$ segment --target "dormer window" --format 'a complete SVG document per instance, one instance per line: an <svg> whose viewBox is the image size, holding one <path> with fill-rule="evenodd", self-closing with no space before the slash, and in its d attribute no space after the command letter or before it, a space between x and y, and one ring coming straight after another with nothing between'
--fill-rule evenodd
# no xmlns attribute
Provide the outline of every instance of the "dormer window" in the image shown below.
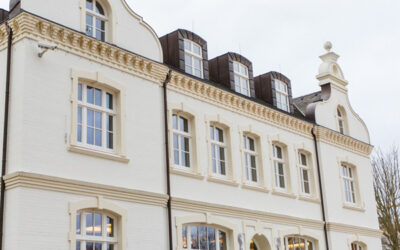
<svg viewBox="0 0 400 250"><path fill-rule="evenodd" d="M341 134L345 134L345 124L344 117L341 110L338 107L337 112L338 125L339 131Z"/></svg>
<svg viewBox="0 0 400 250"><path fill-rule="evenodd" d="M278 108L287 112L289 112L289 100L288 95L289 97L287 84L282 81L275 79L274 84L275 82L276 99L276 103Z"/></svg>
<svg viewBox="0 0 400 250"><path fill-rule="evenodd" d="M235 91L244 95L249 96L250 96L249 78L248 69L246 66L238 62L234 61L233 64L234 71L234 75Z"/></svg>
<svg viewBox="0 0 400 250"><path fill-rule="evenodd" d="M106 26L107 18L105 10L98 0L86 0L86 22L85 31L87 35L95 38L102 41L105 41L106 31Z"/></svg>
<svg viewBox="0 0 400 250"><path fill-rule="evenodd" d="M185 61L185 72L192 75L196 76L200 78L203 78L203 63L202 50L201 46L189 40L185 39L184 41Z"/></svg>

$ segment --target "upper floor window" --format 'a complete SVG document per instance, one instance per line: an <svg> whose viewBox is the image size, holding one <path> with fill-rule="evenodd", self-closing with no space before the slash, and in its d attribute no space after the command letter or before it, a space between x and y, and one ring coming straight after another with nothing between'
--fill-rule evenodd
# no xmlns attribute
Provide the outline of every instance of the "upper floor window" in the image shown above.
<svg viewBox="0 0 400 250"><path fill-rule="evenodd" d="M102 41L105 41L106 33L106 26L107 18L105 10L98 0L86 0L86 25L85 29L87 35L95 38Z"/></svg>
<svg viewBox="0 0 400 250"><path fill-rule="evenodd" d="M285 237L284 242L285 246L285 249L283 250L292 250L296 249L297 250L314 250L314 247L313 242L305 238L296 236L288 236L290 237Z"/></svg>
<svg viewBox="0 0 400 250"><path fill-rule="evenodd" d="M190 120L186 117L181 115L173 114L172 118L173 138L174 162L175 165L190 168L191 164L191 145L190 147L191 133L189 124Z"/></svg>
<svg viewBox="0 0 400 250"><path fill-rule="evenodd" d="M341 169L342 169L342 173L343 183L344 189L345 201L349 203L356 203L356 195L354 175L354 169L348 165L342 164Z"/></svg>
<svg viewBox="0 0 400 250"><path fill-rule="evenodd" d="M282 147L278 145L274 144L273 145L273 160L275 179L275 186L278 188L282 189L286 189L286 181L285 164L284 151Z"/></svg>
<svg viewBox="0 0 400 250"><path fill-rule="evenodd" d="M339 131L341 134L345 134L345 122L343 112L338 108L337 110L338 124Z"/></svg>
<svg viewBox="0 0 400 250"><path fill-rule="evenodd" d="M248 68L244 65L238 62L234 61L233 64L234 71L234 75L235 91L244 95L249 96L250 96L249 77Z"/></svg>
<svg viewBox="0 0 400 250"><path fill-rule="evenodd" d="M282 110L289 112L289 107L288 88L287 84L279 80L275 79L274 83L275 85L276 99L277 107Z"/></svg>
<svg viewBox="0 0 400 250"><path fill-rule="evenodd" d="M301 188L303 193L308 195L311 194L310 185L310 168L309 164L308 155L303 152L299 152L299 166L300 170Z"/></svg>
<svg viewBox="0 0 400 250"><path fill-rule="evenodd" d="M243 148L244 158L245 168L246 180L252 182L257 182L258 180L257 165L257 159L256 161L257 154L255 142L255 139L251 137L245 135L244 137L243 135Z"/></svg>
<svg viewBox="0 0 400 250"><path fill-rule="evenodd" d="M355 242L351 244L351 250L364 250L364 249L361 244Z"/></svg>
<svg viewBox="0 0 400 250"><path fill-rule="evenodd" d="M202 47L199 45L189 40L185 39L184 41L185 61L185 72L192 75L202 78L203 78L203 66Z"/></svg>
<svg viewBox="0 0 400 250"><path fill-rule="evenodd" d="M226 176L226 140L224 134L224 130L216 126L212 125L210 127L211 152L212 168L212 170L213 174L222 176Z"/></svg>
<svg viewBox="0 0 400 250"><path fill-rule="evenodd" d="M116 114L114 101L115 102L114 94L104 89L86 84L82 83L78 83L78 91L77 122L77 142L91 148L114 152L115 138L115 120Z"/></svg>
<svg viewBox="0 0 400 250"><path fill-rule="evenodd" d="M217 250L228 250L227 232L218 228L204 225L183 225L182 228L182 249L194 250L194 249L198 250L202 249Z"/></svg>
<svg viewBox="0 0 400 250"><path fill-rule="evenodd" d="M76 250L103 250L114 250L118 244L116 229L117 229L117 221L115 217L110 214L105 213L95 210L84 210L86 211L81 211L76 214Z"/></svg>

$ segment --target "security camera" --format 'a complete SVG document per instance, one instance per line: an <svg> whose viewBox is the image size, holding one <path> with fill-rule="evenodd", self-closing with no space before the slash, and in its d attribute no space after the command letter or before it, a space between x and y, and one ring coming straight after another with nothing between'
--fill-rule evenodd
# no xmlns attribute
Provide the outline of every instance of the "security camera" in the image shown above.
<svg viewBox="0 0 400 250"><path fill-rule="evenodd" d="M41 58L48 50L54 50L58 47L56 45L41 43L40 41L37 46L43 50L37 55Z"/></svg>

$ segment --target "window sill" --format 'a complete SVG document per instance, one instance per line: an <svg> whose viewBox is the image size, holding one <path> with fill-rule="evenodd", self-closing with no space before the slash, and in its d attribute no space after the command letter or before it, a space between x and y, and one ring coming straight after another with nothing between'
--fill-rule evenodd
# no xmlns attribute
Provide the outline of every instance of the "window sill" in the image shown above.
<svg viewBox="0 0 400 250"><path fill-rule="evenodd" d="M208 176L207 181L217 183L233 186L237 187L240 184L231 179L225 179L215 176Z"/></svg>
<svg viewBox="0 0 400 250"><path fill-rule="evenodd" d="M128 163L130 160L124 156L119 155L101 151L96 150L88 148L81 146L73 145L69 145L68 150L68 151L76 153L78 153L91 156L98 157L110 160L119 161L119 162Z"/></svg>
<svg viewBox="0 0 400 250"><path fill-rule="evenodd" d="M270 191L266 188L261 186L257 186L253 184L245 183L244 183L240 186L244 189L254 190L257 191L267 193Z"/></svg>
<svg viewBox="0 0 400 250"><path fill-rule="evenodd" d="M360 207L356 205L346 204L347 203L343 204L343 208L346 209L353 210L361 212L365 212L366 210L365 208L361 207Z"/></svg>
<svg viewBox="0 0 400 250"><path fill-rule="evenodd" d="M285 197L294 199L298 198L296 197L298 196L292 193L289 193L284 191L276 190L278 189L273 189L272 194Z"/></svg>
<svg viewBox="0 0 400 250"><path fill-rule="evenodd" d="M199 173L197 173L190 171L182 169L175 167L170 167L170 172L171 174L180 175L192 178L198 179L202 179L205 177Z"/></svg>
<svg viewBox="0 0 400 250"><path fill-rule="evenodd" d="M297 198L300 200L304 201L311 202L319 204L321 202L320 199L310 196L307 196L301 195Z"/></svg>

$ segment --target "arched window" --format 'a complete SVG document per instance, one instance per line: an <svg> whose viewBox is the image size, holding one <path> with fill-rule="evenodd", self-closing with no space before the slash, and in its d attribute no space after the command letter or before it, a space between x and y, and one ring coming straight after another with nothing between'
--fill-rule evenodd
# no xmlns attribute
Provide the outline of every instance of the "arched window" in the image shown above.
<svg viewBox="0 0 400 250"><path fill-rule="evenodd" d="M314 245L312 241L306 238L297 236L287 236L289 237L285 237L284 242L285 247L284 250L295 250L293 249L300 250L315 250Z"/></svg>
<svg viewBox="0 0 400 250"><path fill-rule="evenodd" d="M249 96L250 96L249 76L248 69L245 65L234 60L233 65L234 71L234 75L235 91L244 95Z"/></svg>
<svg viewBox="0 0 400 250"><path fill-rule="evenodd" d="M337 113L338 127L339 131L341 134L345 134L345 119L344 112L339 108L337 108Z"/></svg>
<svg viewBox="0 0 400 250"><path fill-rule="evenodd" d="M182 249L195 250L203 249L218 250L228 250L228 232L220 228L213 226L198 224L200 225L191 224L193 225L182 225Z"/></svg>
<svg viewBox="0 0 400 250"><path fill-rule="evenodd" d="M86 22L85 31L87 35L95 38L102 41L105 41L106 33L106 27L107 17L105 9L98 0L86 0Z"/></svg>
<svg viewBox="0 0 400 250"><path fill-rule="evenodd" d="M77 212L76 217L76 250L86 249L87 250L99 250L103 249L108 250L114 250L118 244L117 237L117 224L116 226L117 221L116 217L108 213L105 213L99 210L83 210Z"/></svg>
<svg viewBox="0 0 400 250"><path fill-rule="evenodd" d="M357 242L353 242L351 245L351 250L365 250L365 249L362 244Z"/></svg>

